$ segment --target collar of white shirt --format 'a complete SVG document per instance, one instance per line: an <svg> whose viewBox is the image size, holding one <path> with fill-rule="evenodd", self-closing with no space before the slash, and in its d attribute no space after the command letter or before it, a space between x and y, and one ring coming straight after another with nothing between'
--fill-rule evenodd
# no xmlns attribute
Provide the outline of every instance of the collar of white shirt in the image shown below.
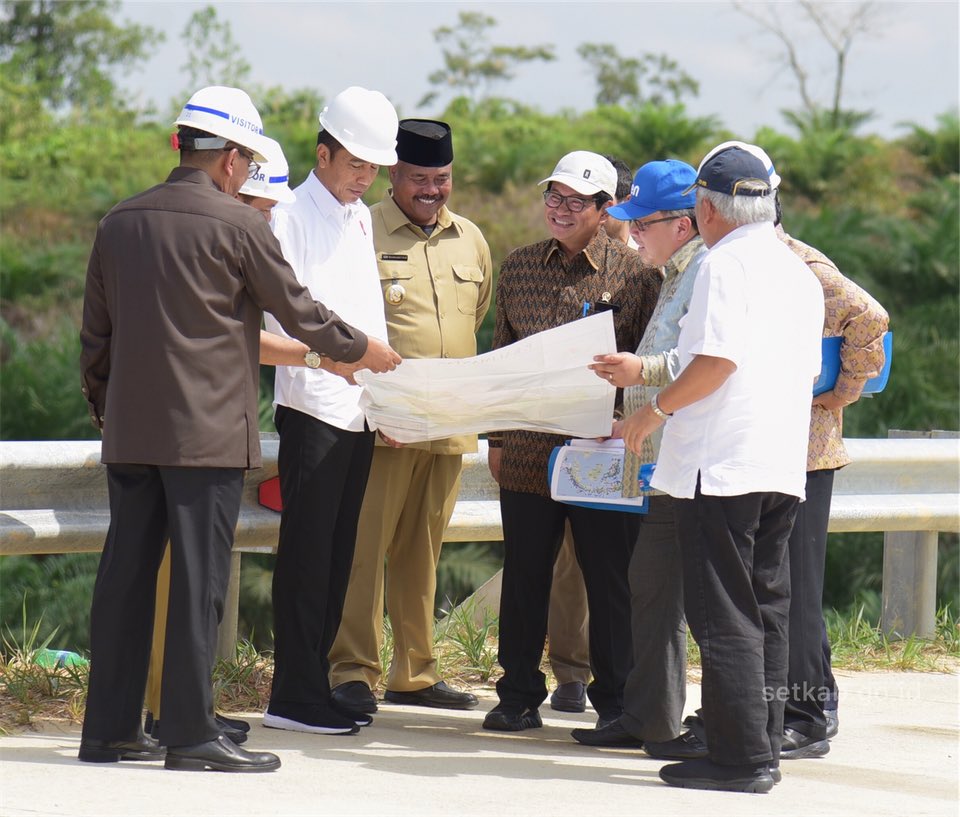
<svg viewBox="0 0 960 817"><path fill-rule="evenodd" d="M347 224L361 216L365 206L359 201L348 204L341 203L323 184L312 169L305 182L306 190L321 216L336 223Z"/></svg>

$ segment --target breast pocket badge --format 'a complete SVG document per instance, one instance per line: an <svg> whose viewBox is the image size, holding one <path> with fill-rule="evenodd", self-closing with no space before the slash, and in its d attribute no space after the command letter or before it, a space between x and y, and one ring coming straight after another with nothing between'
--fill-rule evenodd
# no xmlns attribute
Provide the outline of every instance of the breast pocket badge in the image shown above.
<svg viewBox="0 0 960 817"><path fill-rule="evenodd" d="M406 293L405 288L395 280L386 288L385 299L389 304L396 306L400 304L404 301Z"/></svg>

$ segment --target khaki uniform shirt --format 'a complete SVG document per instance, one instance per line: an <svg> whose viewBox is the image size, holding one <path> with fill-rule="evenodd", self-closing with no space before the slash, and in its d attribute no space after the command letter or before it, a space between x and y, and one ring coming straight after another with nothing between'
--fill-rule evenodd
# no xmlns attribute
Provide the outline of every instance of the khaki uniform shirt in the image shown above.
<svg viewBox="0 0 960 817"><path fill-rule="evenodd" d="M374 240L390 345L404 358L464 358L477 354L476 334L489 307L492 291L492 264L489 248L479 229L470 221L441 207L435 228L429 236L418 226L412 223L397 205L388 191L382 201L371 207ZM449 439L418 443L408 446L440 454L462 454L478 450L476 435L461 435Z"/></svg>
<svg viewBox="0 0 960 817"><path fill-rule="evenodd" d="M258 424L259 372L259 336L263 309L271 312L289 334L336 360L352 362L364 356L368 338L315 300L296 279L261 213L222 192L204 170L180 166L172 171L167 181L117 205L100 222L87 270L81 333L81 381L93 422L103 430L102 459L104 463L132 463L172 466L249 468L261 465Z"/></svg>

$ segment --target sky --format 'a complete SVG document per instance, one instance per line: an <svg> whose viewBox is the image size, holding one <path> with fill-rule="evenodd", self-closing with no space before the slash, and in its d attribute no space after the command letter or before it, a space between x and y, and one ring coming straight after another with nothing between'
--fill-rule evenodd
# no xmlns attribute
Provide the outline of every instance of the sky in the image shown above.
<svg viewBox="0 0 960 817"><path fill-rule="evenodd" d="M555 45L556 61L518 66L515 79L493 86L492 94L513 98L551 113L564 109L586 110L594 106L594 77L575 51L581 43L612 43L623 56L666 53L700 84L699 96L685 100L691 115L716 115L724 126L741 138L751 138L763 124L790 132L779 111L801 107L796 79L783 65L784 49L775 38L725 0L713 2L485 2L273 2L223 2L213 3L221 20L229 20L234 39L252 68L251 82L265 87L312 88L328 99L349 85L360 85L385 92L403 116L439 116L447 97L426 108L417 108L418 101L431 89L426 77L441 66L441 53L432 33L438 26L455 26L459 11L482 11L498 20L489 41L504 45ZM958 106L958 38L960 6L955 0L940 2L877 2L870 17L871 33L856 35L848 57L843 106L876 114L862 129L888 138L903 134L902 121L933 127L938 115ZM167 34L149 61L117 78L134 103L154 103L161 111L190 94L183 68L188 56L181 35L191 15L209 3L162 0L127 0L121 4L120 19L151 26ZM824 39L803 17L798 2L778 2L775 9L797 34L792 38L815 99L826 106L831 102L836 59ZM827 12L842 18L854 3L831 2ZM761 12L775 4L752 3Z"/></svg>

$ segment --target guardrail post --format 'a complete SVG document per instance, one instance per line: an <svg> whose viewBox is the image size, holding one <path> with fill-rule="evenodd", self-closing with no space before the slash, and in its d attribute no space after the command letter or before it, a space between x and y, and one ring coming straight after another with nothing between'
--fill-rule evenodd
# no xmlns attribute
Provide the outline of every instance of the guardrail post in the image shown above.
<svg viewBox="0 0 960 817"><path fill-rule="evenodd" d="M938 531L920 531L916 532L884 532L881 629L888 637L905 638L915 635L921 638L934 638L936 626L936 595L938 548ZM936 431L932 432L888 430L888 439L957 437L957 432Z"/></svg>
<svg viewBox="0 0 960 817"><path fill-rule="evenodd" d="M881 628L889 637L904 638L914 635L923 638L932 638L935 634L938 533L929 531L917 532L888 532L884 533L883 594Z"/></svg>
<svg viewBox="0 0 960 817"><path fill-rule="evenodd" d="M231 555L230 577L224 602L223 616L218 631L217 659L233 660L236 655L236 647L238 635L241 552L234 550Z"/></svg>

